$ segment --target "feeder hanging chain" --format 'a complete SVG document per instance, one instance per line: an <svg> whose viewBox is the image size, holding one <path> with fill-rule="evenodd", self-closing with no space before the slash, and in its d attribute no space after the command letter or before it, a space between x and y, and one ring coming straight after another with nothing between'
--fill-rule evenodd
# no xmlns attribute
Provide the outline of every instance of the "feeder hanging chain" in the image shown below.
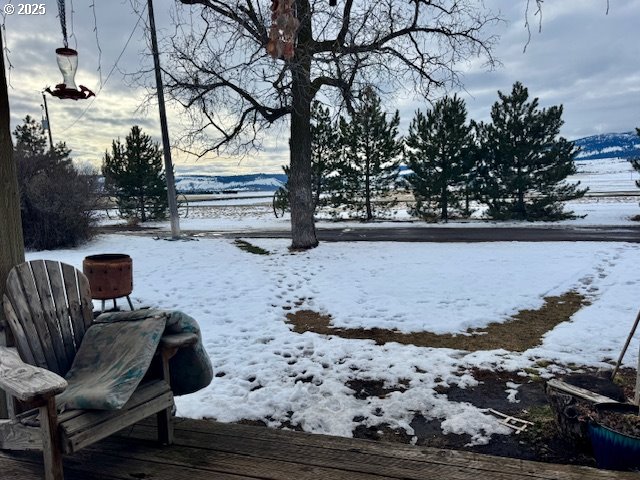
<svg viewBox="0 0 640 480"><path fill-rule="evenodd" d="M58 0L58 9L63 38L64 48L68 48L67 30L66 25L65 4L65 0Z"/></svg>

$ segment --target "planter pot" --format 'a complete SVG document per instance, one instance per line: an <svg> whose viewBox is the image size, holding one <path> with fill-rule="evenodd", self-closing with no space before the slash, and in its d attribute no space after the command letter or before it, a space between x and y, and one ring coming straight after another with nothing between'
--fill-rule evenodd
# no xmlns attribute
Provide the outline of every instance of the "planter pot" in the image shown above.
<svg viewBox="0 0 640 480"><path fill-rule="evenodd" d="M640 438L638 437L621 433L609 427L594 421L589 424L588 430L595 458L599 468L614 470L636 470L640 469ZM638 415L638 406L627 404L602 404L595 407L600 412L609 412L611 415L617 413L621 415Z"/></svg>
<svg viewBox="0 0 640 480"><path fill-rule="evenodd" d="M129 255L123 254L100 254L86 257L83 262L83 272L87 276L90 285L92 298L99 300L106 300L129 296L133 290L132 275L132 260Z"/></svg>

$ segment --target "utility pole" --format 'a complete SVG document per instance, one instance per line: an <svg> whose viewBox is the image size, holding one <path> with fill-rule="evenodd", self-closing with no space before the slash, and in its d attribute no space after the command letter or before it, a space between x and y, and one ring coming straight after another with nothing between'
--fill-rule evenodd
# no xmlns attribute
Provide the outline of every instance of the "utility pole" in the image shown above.
<svg viewBox="0 0 640 480"><path fill-rule="evenodd" d="M52 136L50 121L50 119L48 109L47 100L44 92L43 90L42 94L44 105L45 113L47 124L47 128L50 146L51 151L53 151L54 147Z"/></svg>
<svg viewBox="0 0 640 480"><path fill-rule="evenodd" d="M180 229L174 176L167 123L160 64L159 57L154 16L152 0L148 0L148 13L155 73L157 93L159 108L163 147L165 169L170 217L171 229L172 238L176 239L180 237Z"/></svg>

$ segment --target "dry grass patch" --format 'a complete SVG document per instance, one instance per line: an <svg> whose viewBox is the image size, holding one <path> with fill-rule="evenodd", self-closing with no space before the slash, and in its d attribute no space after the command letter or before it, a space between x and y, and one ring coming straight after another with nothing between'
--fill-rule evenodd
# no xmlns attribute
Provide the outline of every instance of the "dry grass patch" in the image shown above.
<svg viewBox="0 0 640 480"><path fill-rule="evenodd" d="M567 321L588 302L581 293L570 291L559 296L545 297L543 306L536 310L522 310L503 323L490 323L487 327L468 331L464 335L438 334L427 332L403 333L395 330L376 328L368 329L336 328L331 325L331 317L311 310L302 310L286 314L287 321L293 325L293 330L298 333L309 331L320 334L333 335L353 339L372 339L378 344L393 342L426 347L459 349L469 351L503 349L511 351L524 351L539 345L543 335L560 323Z"/></svg>
<svg viewBox="0 0 640 480"><path fill-rule="evenodd" d="M235 239L234 244L240 249L249 253L261 255L270 255L270 252L262 248L240 239Z"/></svg>

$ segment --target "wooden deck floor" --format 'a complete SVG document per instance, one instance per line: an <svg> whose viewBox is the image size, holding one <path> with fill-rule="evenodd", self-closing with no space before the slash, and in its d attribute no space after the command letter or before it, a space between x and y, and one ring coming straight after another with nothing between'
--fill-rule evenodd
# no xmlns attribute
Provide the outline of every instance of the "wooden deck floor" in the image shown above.
<svg viewBox="0 0 640 480"><path fill-rule="evenodd" d="M176 444L169 447L162 447L155 443L155 427L151 424L140 424L65 459L65 476L67 480L135 479L156 480L235 480L243 479L306 480L332 479L348 480L401 479L432 480L520 480L525 479L592 480L639 479L640 475L633 473L621 473L582 467L548 464L495 457L464 452L332 437L240 425L178 419L176 426ZM41 456L36 453L18 453L0 452L0 478L28 480L42 478Z"/></svg>

